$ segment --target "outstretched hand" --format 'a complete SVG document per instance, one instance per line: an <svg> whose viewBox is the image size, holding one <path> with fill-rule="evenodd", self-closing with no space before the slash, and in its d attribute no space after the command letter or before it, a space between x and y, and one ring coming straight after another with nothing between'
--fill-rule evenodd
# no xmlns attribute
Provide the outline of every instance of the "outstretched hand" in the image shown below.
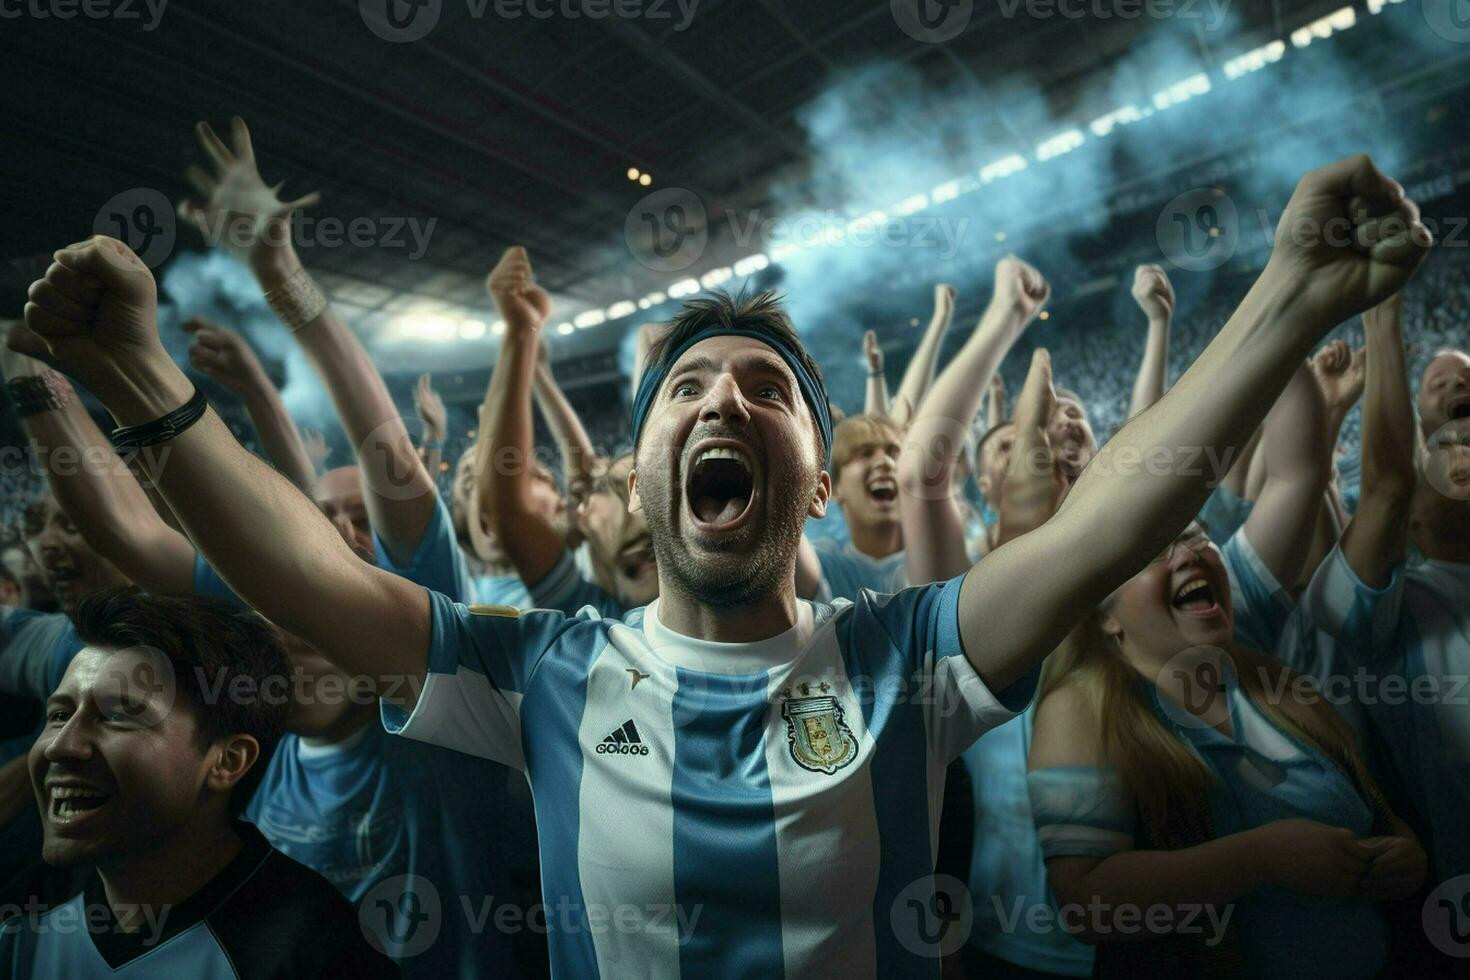
<svg viewBox="0 0 1470 980"><path fill-rule="evenodd" d="M884 355L873 330L867 330L864 335L864 352L869 374L881 374L884 369Z"/></svg>
<svg viewBox="0 0 1470 980"><path fill-rule="evenodd" d="M277 260L290 249L290 217L293 211L319 203L320 193L313 192L288 202L278 196L282 184L267 185L259 172L248 128L240 117L231 119L230 146L225 145L206 121L196 124L196 136L211 164L210 170L190 165L184 175L204 200L180 202L179 215L193 224L211 246L221 246L246 259L255 267Z"/></svg>
<svg viewBox="0 0 1470 980"><path fill-rule="evenodd" d="M527 252L523 246L513 246L507 249L487 279L486 286L510 332L537 333L550 316L552 306L549 294L536 284Z"/></svg>

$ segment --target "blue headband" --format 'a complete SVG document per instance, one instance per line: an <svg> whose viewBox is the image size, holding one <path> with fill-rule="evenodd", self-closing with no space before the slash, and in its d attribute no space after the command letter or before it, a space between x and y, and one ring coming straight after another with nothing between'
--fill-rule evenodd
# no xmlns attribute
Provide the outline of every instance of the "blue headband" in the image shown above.
<svg viewBox="0 0 1470 980"><path fill-rule="evenodd" d="M778 338L768 333L717 326L710 326L692 335L669 354L656 366L648 366L642 375L632 410L632 434L635 450L639 442L641 431L658 393L670 370L687 351L699 342L713 337L728 336L748 337L759 341L778 353L796 377L804 399L818 428L823 443L824 461L831 455L832 426L828 404L822 384L805 366L795 350Z"/></svg>

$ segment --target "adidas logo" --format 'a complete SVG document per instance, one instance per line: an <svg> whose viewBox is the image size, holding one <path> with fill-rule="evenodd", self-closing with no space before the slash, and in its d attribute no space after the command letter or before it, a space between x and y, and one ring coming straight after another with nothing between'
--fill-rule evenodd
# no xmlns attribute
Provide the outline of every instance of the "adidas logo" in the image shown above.
<svg viewBox="0 0 1470 980"><path fill-rule="evenodd" d="M629 719L603 739L596 747L596 754L639 755L647 756L650 749L642 742L633 719Z"/></svg>

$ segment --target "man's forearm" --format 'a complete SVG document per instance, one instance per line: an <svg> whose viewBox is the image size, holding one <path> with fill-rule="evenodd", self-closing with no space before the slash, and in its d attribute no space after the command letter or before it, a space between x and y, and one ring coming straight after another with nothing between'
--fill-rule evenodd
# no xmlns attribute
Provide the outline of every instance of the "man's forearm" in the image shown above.
<svg viewBox="0 0 1470 980"><path fill-rule="evenodd" d="M407 581L377 569L356 557L315 505L272 468L243 449L216 414L209 410L199 421L167 443L168 465L159 470L158 487L195 545L236 594L275 623L303 637L340 667L376 677L386 686L393 675L419 677L426 661L429 630L427 592ZM103 401L120 423L128 425L152 421L184 404L193 388L171 361L148 366L119 369L117 375L147 376L148 384L109 385Z"/></svg>
<svg viewBox="0 0 1470 980"><path fill-rule="evenodd" d="M575 486L584 486L591 480L598 456L587 432L576 412L546 366L538 365L534 375L533 395L558 447L563 463L568 492Z"/></svg>
<svg viewBox="0 0 1470 980"><path fill-rule="evenodd" d="M1167 363L1170 328L1170 321L1166 318L1151 318L1144 356L1133 390L1129 412L1130 419L1148 408L1162 397L1167 385Z"/></svg>
<svg viewBox="0 0 1470 980"><path fill-rule="evenodd" d="M267 456L280 472L304 493L309 491L317 475L297 429L278 393L268 378L261 378L258 385L245 396L243 400Z"/></svg>
<svg viewBox="0 0 1470 980"><path fill-rule="evenodd" d="M1324 493L1331 474L1331 445L1328 441L1326 405L1320 387L1309 366L1300 366L1265 419L1259 453L1266 478L1245 526L1251 546L1278 581L1289 587L1301 572L1316 532Z"/></svg>
<svg viewBox="0 0 1470 980"><path fill-rule="evenodd" d="M886 417L889 411L889 402L886 378L882 372L872 372L868 373L866 385L864 414Z"/></svg>
<svg viewBox="0 0 1470 980"><path fill-rule="evenodd" d="M938 356L943 338L953 318L953 297L946 301L936 301L936 307L919 345L905 370L894 404L895 412L906 413L907 417L897 419L901 425L909 423L918 412L934 380Z"/></svg>
<svg viewBox="0 0 1470 980"><path fill-rule="evenodd" d="M23 422L32 451L63 511L75 522L90 545L141 586L152 591L183 592L192 591L194 549L187 539L163 523L136 478L75 396L67 405L28 416ZM152 472L166 463L166 455L143 453L138 457L145 470Z"/></svg>
<svg viewBox="0 0 1470 980"><path fill-rule="evenodd" d="M418 457L401 416L379 372L358 340L328 304L319 315L293 332L323 382L356 453L363 480L364 501L372 524L394 561L405 562L416 551L431 520L437 502L433 482ZM279 256L255 269L261 288L268 294L302 268L292 251L285 248Z"/></svg>
<svg viewBox="0 0 1470 980"><path fill-rule="evenodd" d="M1401 322L1397 312L1385 305L1364 315L1377 318L1366 331L1367 355L1361 447L1361 495L1357 509L1344 533L1341 544L1344 555L1355 574L1373 589L1387 586L1391 571L1406 555L1410 511L1415 487L1417 469L1413 456L1415 422L1408 383Z"/></svg>

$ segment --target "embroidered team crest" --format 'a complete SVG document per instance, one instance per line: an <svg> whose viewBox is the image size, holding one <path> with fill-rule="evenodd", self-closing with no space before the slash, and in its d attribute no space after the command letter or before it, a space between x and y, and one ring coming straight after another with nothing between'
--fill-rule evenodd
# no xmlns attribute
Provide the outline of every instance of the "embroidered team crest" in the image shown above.
<svg viewBox="0 0 1470 980"><path fill-rule="evenodd" d="M793 759L805 769L830 775L847 765L857 756L858 741L845 723L843 709L835 696L788 698L783 704L782 714L787 723L788 739Z"/></svg>

